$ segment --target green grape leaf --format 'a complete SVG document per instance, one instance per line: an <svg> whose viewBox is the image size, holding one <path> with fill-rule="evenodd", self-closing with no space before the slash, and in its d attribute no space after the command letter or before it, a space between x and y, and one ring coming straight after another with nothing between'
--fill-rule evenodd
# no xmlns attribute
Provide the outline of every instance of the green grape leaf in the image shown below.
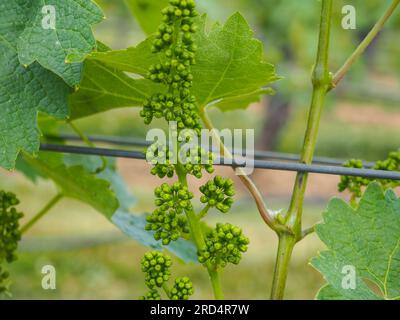
<svg viewBox="0 0 400 320"><path fill-rule="evenodd" d="M17 169L21 170L27 176L34 174L35 179L32 181L36 182L38 176L53 180L60 188L65 195L79 200L89 204L102 213L117 227L129 237L145 246L159 250L164 249L159 241L156 241L151 233L145 230L146 220L146 214L135 214L131 213L132 208L137 201L130 191L123 178L118 174L115 160L107 157L107 166L104 171L96 174L92 173L102 166L102 162L101 157L70 154L64 156L57 154L41 152L39 158L33 158L29 156L25 156L19 161L20 165ZM189 262L197 262L197 251L195 245L190 241L179 239L179 240L165 247L172 253L184 261Z"/></svg>
<svg viewBox="0 0 400 320"><path fill-rule="evenodd" d="M98 178L94 173L88 173L85 167L81 165L76 165L68 166L64 163L62 155L53 153L44 152L40 152L39 157L35 158L24 153L24 161L28 163L41 176L51 179L58 187L64 196L76 199L88 204L103 214L110 219L119 206L118 200L108 181Z"/></svg>
<svg viewBox="0 0 400 320"><path fill-rule="evenodd" d="M111 188L117 196L119 204L119 210L123 210L128 211L133 207L136 202L136 199L130 191L124 180L121 175L119 175L116 168L111 168L109 167L96 175L100 178L109 181L111 185ZM109 164L111 159L107 159ZM98 164L95 168L99 168Z"/></svg>
<svg viewBox="0 0 400 320"><path fill-rule="evenodd" d="M119 203L119 209L111 216L111 222L115 225L128 236L145 246L156 249L161 250L163 247L160 242L155 240L152 233L145 230L146 218L146 214L132 214L131 210L136 201L122 177L118 173L114 159L107 158L107 168L96 176L99 178L104 179L110 182L111 188L117 196ZM185 262L197 262L197 250L193 242L181 239L171 243L165 248ZM92 157L77 155L65 155L65 162L69 164L82 164L88 171L93 172L103 164L99 157Z"/></svg>
<svg viewBox="0 0 400 320"><path fill-rule="evenodd" d="M124 210L119 210L112 216L112 222L123 232L130 237L148 247L160 250L161 248L161 244L155 241L152 234L145 230L146 220L146 215L135 215L128 212Z"/></svg>
<svg viewBox="0 0 400 320"><path fill-rule="evenodd" d="M37 183L40 176L37 172L38 171L34 170L26 161L25 162L22 155L19 155L16 162L15 169L21 173L29 180L34 184L36 184Z"/></svg>
<svg viewBox="0 0 400 320"><path fill-rule="evenodd" d="M145 231L146 219L146 215L135 215L123 210L119 210L113 215L112 219L113 223L122 231L127 235L146 246L158 250L165 248L172 253L184 261L198 263L197 258L197 250L193 242L182 239L172 242L167 246L162 246L160 242L155 240L151 232Z"/></svg>
<svg viewBox="0 0 400 320"><path fill-rule="evenodd" d="M81 118L102 112L117 108L141 106L146 98L150 97L154 92L158 92L163 87L146 79L133 79L123 72L111 64L105 65L99 58L98 61L94 60L89 60L85 61L84 66L83 79L78 89L70 98L69 103L71 111L70 118L75 119ZM98 45L98 52L93 54L100 57L106 52L110 50L107 46L99 42ZM139 59L140 57L133 54L127 54L133 58Z"/></svg>
<svg viewBox="0 0 400 320"><path fill-rule="evenodd" d="M3 13L0 19L0 40L7 42L17 49L19 60L21 64L28 66L36 61L45 68L55 73L65 80L72 87L80 82L81 74L81 63L85 57L96 48L96 42L92 33L91 26L103 20L104 16L100 8L91 0L16 0L6 1L0 5L0 9Z"/></svg>
<svg viewBox="0 0 400 320"><path fill-rule="evenodd" d="M323 274L329 285L321 290L317 297L321 299L400 299L400 200L392 190L384 192L379 183L371 183L360 200L358 208L354 209L340 199L332 199L324 215L324 222L317 226L316 230L319 237L327 246L329 250L321 253L318 257L312 259L311 264ZM379 289L380 294L376 293L370 285L372 282Z"/></svg>
<svg viewBox="0 0 400 320"><path fill-rule="evenodd" d="M202 16L199 20L200 31L195 35L195 41L198 46L198 51L196 55L196 64L191 68L194 78L192 92L197 98L200 107L211 105L217 106L224 111L241 108L246 108L250 103L258 101L261 95L273 93L272 89L267 87L271 83L280 79L275 72L274 66L265 61L262 43L254 38L254 34L245 19L237 12L230 17L223 26L215 24L208 33L206 27L206 15ZM117 51L97 52L90 55L88 59L99 61L119 70L136 74L142 76L146 76L148 68L152 65L160 62L159 56L151 53L152 36L135 47Z"/></svg>
<svg viewBox="0 0 400 320"><path fill-rule="evenodd" d="M16 48L19 35L22 33L25 27L26 20L29 13L29 1L23 0L15 0L13 1L2 1L0 4L0 12L2 13L0 17L0 42L6 43L10 46Z"/></svg>
<svg viewBox="0 0 400 320"><path fill-rule="evenodd" d="M62 139L53 137L58 136L59 132L59 127L62 121L57 121L53 118L42 113L38 114L38 125L40 130L43 135L42 142L58 142L64 142ZM25 177L33 183L36 184L39 178L41 177L39 173L35 170L23 159L23 155L19 154L16 162L15 169L22 173ZM48 138L49 135L53 138L49 141ZM41 178L46 178L45 176Z"/></svg>
<svg viewBox="0 0 400 320"><path fill-rule="evenodd" d="M124 0L132 13L135 17L144 32L149 35L157 31L158 26L161 21L161 14L159 14L164 7L168 6L169 2L168 0Z"/></svg>
<svg viewBox="0 0 400 320"><path fill-rule="evenodd" d="M179 239L176 241L171 242L168 246L166 246L167 250L185 262L190 262L198 264L198 260L197 249L195 245L192 241L183 239Z"/></svg>
<svg viewBox="0 0 400 320"><path fill-rule="evenodd" d="M65 119L68 114L67 98L71 90L59 77L35 63L26 68L20 65L15 50L11 47L0 42L0 60L7 63L0 63L0 135L2 138L0 141L0 166L9 169L14 168L17 156L22 149L32 155L39 150L39 137L40 133L37 124L37 115L39 111L60 119Z"/></svg>
<svg viewBox="0 0 400 320"><path fill-rule="evenodd" d="M71 110L70 119L76 119L117 108L141 106L146 98L150 97L152 93L156 92L161 87L146 79L133 79L124 73L111 67L109 67L98 61L86 61L85 63L83 80L76 92L70 96L69 105Z"/></svg>
<svg viewBox="0 0 400 320"><path fill-rule="evenodd" d="M196 64L192 67L194 77L193 92L196 96L200 106L205 106L222 100L251 94L275 81L281 79L276 75L274 66L266 62L264 58L263 47L262 43L258 40L254 38L254 33L244 18L240 13L234 13L226 22L223 26L216 23L208 34L205 30L206 16L202 16L200 29L195 37L195 41L198 45L199 49L196 55ZM235 104L232 100L232 108L235 108Z"/></svg>
<svg viewBox="0 0 400 320"><path fill-rule="evenodd" d="M213 106L217 106L220 110L225 112L240 109L246 109L250 104L260 102L262 95L271 95L276 92L271 88L266 88L264 89L260 89L248 94L241 95L233 97L222 99L213 103Z"/></svg>
<svg viewBox="0 0 400 320"><path fill-rule="evenodd" d="M145 77L149 68L152 64L160 62L159 56L152 53L152 44L155 37L150 37L140 43L135 47L131 47L126 49L113 51L106 50L106 47L102 47L98 52L94 52L88 56L88 59L99 61L104 63L119 70L139 75Z"/></svg>
<svg viewBox="0 0 400 320"><path fill-rule="evenodd" d="M113 159L108 159L108 167L102 172L96 175L99 177L106 180L111 183L111 188L115 193L119 201L119 208L111 218L112 223L128 236L145 246L160 250L163 248L159 241L155 240L152 233L145 230L146 218L146 214L134 214L130 212L137 200L128 189L128 187L123 179L118 173ZM185 262L197 262L197 250L193 242L181 239L171 243L165 248ZM84 163L88 170L93 171L101 166L101 162L100 158L96 157L79 156L78 163ZM77 155L70 155L68 162L71 162L73 157L77 161Z"/></svg>
<svg viewBox="0 0 400 320"><path fill-rule="evenodd" d="M317 295L316 299L319 300L344 300L344 297L339 293L331 286L330 285L326 285L320 289Z"/></svg>

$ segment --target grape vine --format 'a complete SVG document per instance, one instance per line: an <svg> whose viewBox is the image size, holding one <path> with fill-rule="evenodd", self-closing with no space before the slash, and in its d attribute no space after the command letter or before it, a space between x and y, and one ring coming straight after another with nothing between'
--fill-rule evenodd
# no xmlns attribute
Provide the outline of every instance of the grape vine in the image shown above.
<svg viewBox="0 0 400 320"><path fill-rule="evenodd" d="M234 204L235 186L231 179L214 174L215 154L199 146L187 149L201 137L203 126L210 132L222 158L230 159L234 157L217 133L207 111L211 106L223 111L244 109L264 95L274 92L268 86L281 78L275 72L274 66L265 60L263 47L240 12L230 16L225 23L216 23L209 29L206 15L198 16L195 0L153 0L127 1L139 17L138 11L148 8L153 19L137 18L148 37L136 46L121 50L113 50L95 39L91 27L105 19L102 11L93 0L53 0L56 24L43 27L44 22L51 22L50 12L38 1L4 1L0 6L0 58L5 62L0 65L0 166L8 170L17 169L35 183L39 178L53 180L58 192L20 229L20 221L23 215L17 208L19 201L13 193L0 191L0 294L10 296L8 265L16 260L18 245L22 235L27 232L64 198L73 198L89 205L131 237L153 250L144 255L141 266L147 291L140 298L144 300L158 300L165 296L172 300L186 300L195 294L194 285L189 277L181 275L171 280L173 259L163 252L169 251L185 261L197 261L208 273L215 298L224 299L220 276L225 267L239 264L251 241L237 225L219 222L211 228L206 222L207 214L213 210L221 218L230 212ZM308 174L313 162L326 97L345 77L347 73L381 31L400 4L400 0L393 0L381 17L336 73L330 73L331 28L336 10L333 0L320 0L321 9L318 43L312 78L312 92L306 131L299 163L290 170L298 170L287 212L269 209L261 192L243 168L232 167L253 199L264 222L277 235L279 240L270 299L283 299L290 262L295 245L314 231L329 249L312 260L312 265L324 275L327 282L317 296L322 299L342 298L349 299L371 298L398 299L400 279L395 264L400 242L399 198L391 189L400 186L399 181L348 176L342 176L338 188L351 194L351 206L337 199L332 200L323 216L323 223L303 229L304 202L308 183ZM161 179L170 179L154 189L154 210L149 214L136 215L131 212L135 200L117 171L116 164L105 155L127 155L121 150L106 150L95 145L75 123L79 119L121 107L140 107L140 117L146 125L154 125L155 120L162 120L174 128L169 142L155 141L145 152L129 151L141 159L145 156L151 168L149 173ZM342 263L352 261L358 267L357 289L344 291L340 279ZM400 151L391 152L385 160L377 161L373 169L400 172ZM67 145L60 133L60 121L68 125L87 147ZM362 160L352 159L343 165L349 168L365 169ZM209 179L195 191L187 180L205 178ZM383 294L377 295L364 283L364 279L375 282ZM61 154L68 146L71 153L84 152L101 157L86 157L74 154ZM358 170L347 170L345 174L360 174ZM373 176L388 177L380 172ZM55 139L59 145L50 145ZM326 167L323 172L333 173Z"/></svg>
<svg viewBox="0 0 400 320"><path fill-rule="evenodd" d="M165 183L155 189L155 204L157 208L147 218L146 230L154 232L154 240L161 240L163 245L167 245L171 242L187 236L193 239L198 251L198 260L207 268L213 286L215 297L220 300L223 296L219 281L219 270L228 263L239 264L242 253L246 252L249 241L242 233L240 228L228 224L224 225L218 224L212 231L205 233L200 226L200 220L205 217L209 209L214 208L224 213L229 211L233 203L234 188L232 180L217 176L199 188L202 194L200 200L205 206L199 214L195 213L192 201L194 196L187 186L187 175L192 175L199 179L203 176L202 169L209 173L213 173L213 154L199 147L193 151L187 151L187 161L183 164L180 159L174 165L170 160L172 156L170 149L166 146L155 143L146 152L147 158L153 165L151 173L161 178L166 176L170 178L177 174L179 181L171 185ZM165 85L166 91L162 93L156 93L144 102L144 107L140 113L146 124L150 124L154 118L163 118L169 122L174 120L177 124L177 135L186 129L193 129L199 137L202 127L195 96L191 95L193 76L191 72L191 66L195 64L195 55L197 47L193 40L193 34L198 30L194 19L198 14L193 0L170 0L170 5L162 10L162 23L159 27L152 45L152 54L159 54L161 62L150 67L147 76L151 81ZM181 278L171 291L172 296L178 298L185 298L189 296L180 289L192 286L186 278ZM181 143L190 141L190 137L185 139ZM164 156L164 162L158 162ZM202 162L205 156L206 162Z"/></svg>

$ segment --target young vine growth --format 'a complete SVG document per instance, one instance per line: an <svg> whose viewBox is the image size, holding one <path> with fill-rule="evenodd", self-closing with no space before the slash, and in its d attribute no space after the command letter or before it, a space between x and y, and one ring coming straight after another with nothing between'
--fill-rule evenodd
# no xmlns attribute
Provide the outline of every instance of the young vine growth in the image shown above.
<svg viewBox="0 0 400 320"><path fill-rule="evenodd" d="M215 174L214 166L219 157L230 161L235 155L218 134L209 110L216 107L223 112L242 109L281 88L284 81L267 60L268 54L241 13L234 13L223 23L217 22L210 25L208 15L199 13L200 0L126 0L146 35L146 39L132 47L115 51L95 37L92 27L106 19L102 9L92 0L62 0L44 1L19 0L0 2L0 167L9 170L18 170L34 184L43 179L54 182L56 192L48 198L38 212L24 215L18 211L19 201L15 193L0 191L0 294L11 296L12 287L7 265L16 260L19 241L64 199L71 198L90 206L131 238L150 249L141 259L141 269L147 291L139 297L144 300L158 300L164 297L173 300L187 300L197 294L196 281L186 276L172 278L174 255L183 261L200 264L210 280L210 293L206 296L225 299L222 272L230 265L239 265L250 245L251 234L244 234L242 226L231 224L229 213L235 205L235 186L232 179ZM331 200L320 224L304 227L303 214L309 175L306 169L297 173L287 210L273 210L252 178L243 167L231 166L254 203L262 221L279 240L272 282L271 299L284 299L292 255L296 245L314 231L328 249L311 260L312 266L322 273L327 283L317 294L317 299L400 299L400 200L393 189L400 185L397 180L378 180L355 176L342 176L338 188L351 194L350 204L338 199ZM154 189L154 210L148 214L135 214L135 199L118 171L116 162L105 156L91 156L80 154L43 151L43 145L56 142L61 147L69 144L60 134L67 128L75 133L89 150L98 149L78 124L80 119L121 108L141 108L137 115L149 129L163 122L172 128L167 142L155 141L141 154L150 165L150 174L164 180ZM320 8L318 36L311 80L312 90L305 135L300 156L301 165L312 165L327 96L338 87L398 9L400 0L392 0L381 16L336 73L331 70L331 53L335 46L332 42L334 0L322 0L308 5ZM376 162L373 170L400 171L400 152L393 151L385 160ZM343 270L350 266L356 270L355 288L349 291L342 286ZM204 130L211 136L218 151L201 145L186 149L202 137ZM349 168L364 169L363 161L354 159L343 165ZM220 221L210 227L207 217L210 212L216 213ZM190 181L208 179L199 187ZM279 37L280 46L284 47L285 37ZM262 249L273 250L267 242ZM370 282L375 284L377 290L371 290ZM133 272L140 272L138 264Z"/></svg>

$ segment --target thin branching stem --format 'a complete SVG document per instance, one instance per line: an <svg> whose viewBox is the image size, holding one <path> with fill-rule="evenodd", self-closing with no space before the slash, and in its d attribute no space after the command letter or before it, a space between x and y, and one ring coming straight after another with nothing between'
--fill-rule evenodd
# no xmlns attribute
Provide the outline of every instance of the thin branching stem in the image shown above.
<svg viewBox="0 0 400 320"><path fill-rule="evenodd" d="M68 122L68 123L71 128L80 138L87 146L94 148L96 147L94 143L87 137L85 133L82 132L72 121ZM101 156L102 166L97 169L96 172L97 173L103 172L107 167L108 163L106 158L103 156Z"/></svg>
<svg viewBox="0 0 400 320"><path fill-rule="evenodd" d="M245 172L242 168L235 168L236 171L240 180L248 190L254 199L260 214L265 223L272 229L276 231L282 227L275 220L273 216L268 209L260 191L252 180ZM208 115L206 108L202 108L200 111L200 116L203 122L206 127L211 133L214 139L218 144L220 151L220 156L230 159L234 158L230 151L224 144L216 133L215 128L211 120Z"/></svg>
<svg viewBox="0 0 400 320"><path fill-rule="evenodd" d="M198 218L201 219L202 219L207 216L208 212L210 208L210 206L208 205L204 207L198 214Z"/></svg>
<svg viewBox="0 0 400 320"><path fill-rule="evenodd" d="M301 239L300 240L304 239L306 237L311 234L313 234L316 230L316 228L317 224L316 224L312 226L303 230L302 233Z"/></svg>
<svg viewBox="0 0 400 320"><path fill-rule="evenodd" d="M344 64L335 74L332 81L332 88L336 87L338 84L345 76L353 65L358 60L368 47L378 35L385 25L388 20L393 14L400 3L400 0L394 0L389 7L378 21L374 26L369 33L365 38L359 45L350 57L346 61Z"/></svg>
<svg viewBox="0 0 400 320"><path fill-rule="evenodd" d="M59 193L48 202L43 209L42 209L29 221L23 226L21 228L21 233L23 234L30 230L33 225L37 222L51 210L63 197L63 194Z"/></svg>

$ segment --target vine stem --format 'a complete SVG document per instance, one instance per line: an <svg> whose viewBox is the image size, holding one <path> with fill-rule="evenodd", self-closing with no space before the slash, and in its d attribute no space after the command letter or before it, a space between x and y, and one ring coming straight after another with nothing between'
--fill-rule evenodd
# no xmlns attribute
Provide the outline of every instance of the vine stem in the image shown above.
<svg viewBox="0 0 400 320"><path fill-rule="evenodd" d="M207 268L212 285L215 297L218 300L223 300L224 298L223 290L222 290L220 278L220 273L215 267L208 263L206 267L208 267Z"/></svg>
<svg viewBox="0 0 400 320"><path fill-rule="evenodd" d="M191 232L192 238L198 250L200 251L205 249L206 245L203 232L201 227L200 220L199 216L192 210L185 210ZM214 293L215 299L220 300L224 300L224 295L222 290L219 272L215 266L208 262L204 264L208 272ZM188 187L187 176L183 169L181 164L179 162L175 167L178 178L180 183L184 186Z"/></svg>
<svg viewBox="0 0 400 320"><path fill-rule="evenodd" d="M275 300L279 300L283 299L285 290L288 271L290 260L292 255L293 249L296 243L296 238L288 234L283 233L279 235L279 242L274 274L272 289L271 294L271 299Z"/></svg>
<svg viewBox="0 0 400 320"><path fill-rule="evenodd" d="M204 207L201 211L200 213L199 211L198 218L200 219L204 218L208 213L208 212L210 208L210 206L208 205Z"/></svg>
<svg viewBox="0 0 400 320"><path fill-rule="evenodd" d="M94 143L72 122L68 122L68 123L71 128L80 138L86 145L93 148L96 147ZM102 164L102 166L96 170L96 173L99 173L104 171L107 167L107 159L103 156L101 156Z"/></svg>
<svg viewBox="0 0 400 320"><path fill-rule="evenodd" d="M21 228L21 234L25 233L39 220L47 213L63 198L63 194L59 193L47 203L45 207L41 210L28 222Z"/></svg>
<svg viewBox="0 0 400 320"><path fill-rule="evenodd" d="M331 78L328 65L329 59L329 50L333 0L322 0L320 27L317 56L312 77L313 91L306 132L301 155L301 162L307 164L311 164L315 149L319 128L320 120L325 101L325 98L331 84ZM279 234L279 241L277 259L273 280L271 299L283 299L290 260L295 244L303 238L302 227L302 216L304 197L306 189L308 173L297 173L291 201L288 211L285 217L285 224L292 230L293 234L287 234L283 233Z"/></svg>
<svg viewBox="0 0 400 320"><path fill-rule="evenodd" d="M266 204L259 190L255 184L250 177L246 174L242 168L236 168L239 178L244 185L248 190L254 199L256 203L259 212L262 218L267 225L273 230L278 231L282 226L276 222L272 215L267 208ZM205 107L200 109L200 116L203 122L206 127L211 133L214 139L218 144L220 151L221 156L232 159L234 157L230 151L224 144L216 133L215 128L211 120L208 115L207 111Z"/></svg>
<svg viewBox="0 0 400 320"><path fill-rule="evenodd" d="M336 73L333 78L332 85L331 89L335 87L345 76L354 63L358 60L368 47L381 31L388 20L392 15L400 3L400 0L394 0L390 6L383 15L374 26L369 33L343 65Z"/></svg>
<svg viewBox="0 0 400 320"><path fill-rule="evenodd" d="M163 289L168 298L171 299L170 293L170 289L165 281L162 286Z"/></svg>
<svg viewBox="0 0 400 320"><path fill-rule="evenodd" d="M303 239L309 235L315 232L316 230L316 226L320 223L316 223L318 224L313 225L310 227L303 230L302 235L302 239Z"/></svg>

